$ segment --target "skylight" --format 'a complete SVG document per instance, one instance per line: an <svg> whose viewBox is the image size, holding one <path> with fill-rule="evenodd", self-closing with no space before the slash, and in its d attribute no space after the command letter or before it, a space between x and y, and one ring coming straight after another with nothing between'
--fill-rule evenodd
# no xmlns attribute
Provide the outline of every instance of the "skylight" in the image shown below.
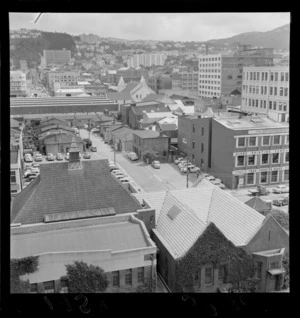
<svg viewBox="0 0 300 318"><path fill-rule="evenodd" d="M173 220L178 216L181 211L178 207L174 205L168 212L167 214L169 217L170 218Z"/></svg>

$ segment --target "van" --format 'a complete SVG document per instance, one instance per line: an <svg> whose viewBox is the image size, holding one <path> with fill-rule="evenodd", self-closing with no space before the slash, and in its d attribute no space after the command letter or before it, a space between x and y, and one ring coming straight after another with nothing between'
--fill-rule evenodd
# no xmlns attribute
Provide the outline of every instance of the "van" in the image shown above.
<svg viewBox="0 0 300 318"><path fill-rule="evenodd" d="M133 161L138 160L138 157L135 152L130 152L128 155L129 158Z"/></svg>

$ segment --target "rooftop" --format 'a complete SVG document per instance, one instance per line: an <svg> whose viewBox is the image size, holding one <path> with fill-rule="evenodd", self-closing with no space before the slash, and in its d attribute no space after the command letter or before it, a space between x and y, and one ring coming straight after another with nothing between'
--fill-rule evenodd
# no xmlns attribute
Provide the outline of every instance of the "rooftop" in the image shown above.
<svg viewBox="0 0 300 318"><path fill-rule="evenodd" d="M123 92L123 91L121 92L107 92L107 98L113 101L116 100L131 100L131 97L128 91Z"/></svg>
<svg viewBox="0 0 300 318"><path fill-rule="evenodd" d="M84 225L74 227L71 225L77 222L66 222L69 227L61 227L61 224L52 224L48 230L34 232L34 230L25 234L17 234L15 230L15 235L11 235L11 258L19 258L43 254L65 252L109 251L116 252L125 251L135 249L151 247L151 241L149 241L145 228L133 216L128 216L127 219L110 218L109 224L105 219L94 219L94 224Z"/></svg>
<svg viewBox="0 0 300 318"><path fill-rule="evenodd" d="M108 166L108 161L106 160L100 160L82 161L82 170L70 171L68 168L68 162L57 162L49 164L40 165L40 175L15 197L12 208L11 215L11 219L12 223L18 223L27 224L43 222L45 215L51 213L59 213L113 207L117 214L130 212L134 212L141 207L111 175Z"/></svg>
<svg viewBox="0 0 300 318"><path fill-rule="evenodd" d="M156 138L160 136L160 133L156 131L148 130L134 130L133 133L134 134L144 139L151 138Z"/></svg>
<svg viewBox="0 0 300 318"><path fill-rule="evenodd" d="M270 206L263 200L259 197L254 197L252 198L246 202L244 203L259 212L268 211L272 210L271 209L271 206Z"/></svg>
<svg viewBox="0 0 300 318"><path fill-rule="evenodd" d="M17 164L18 162L18 154L19 150L17 149L11 149L10 152L10 164Z"/></svg>
<svg viewBox="0 0 300 318"><path fill-rule="evenodd" d="M131 110L137 115L143 115L145 112L150 113L152 112L150 111L159 112L168 112L169 110L168 106L166 106L159 104L150 105L152 104L144 106L138 105L134 107L131 107Z"/></svg>
<svg viewBox="0 0 300 318"><path fill-rule="evenodd" d="M266 117L258 117L248 116L238 119L229 119L215 118L214 120L218 122L227 128L234 130L256 129L277 128L289 128L289 123L277 122L273 120Z"/></svg>
<svg viewBox="0 0 300 318"><path fill-rule="evenodd" d="M156 208L156 213L157 225L156 230L164 239L167 243L175 257L180 257L184 255L204 231L210 222L214 223L225 236L229 240L236 246L245 246L253 236L259 229L263 223L265 217L256 211L226 192L204 179L199 183L197 187L181 190L171 190L168 192L150 193L140 193L136 196L140 200L143 198L152 206Z"/></svg>

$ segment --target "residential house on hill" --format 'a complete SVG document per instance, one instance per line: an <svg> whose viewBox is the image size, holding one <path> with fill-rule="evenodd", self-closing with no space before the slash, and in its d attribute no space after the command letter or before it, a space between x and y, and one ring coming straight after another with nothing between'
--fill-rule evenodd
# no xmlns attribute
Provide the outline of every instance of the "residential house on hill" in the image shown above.
<svg viewBox="0 0 300 318"><path fill-rule="evenodd" d="M107 160L80 161L79 150L74 138L70 150L70 157L69 162L59 162L40 166L40 175L15 197L11 211L11 259L18 259L33 256L38 256L38 269L33 273L22 276L21 279L28 279L31 287L31 292L57 292L68 289L68 285L60 278L66 274L66 265L78 261L101 267L108 276L109 284L106 292L133 292L151 282L151 291L155 291L156 285L156 246L148 234L154 226L154 210L148 207L144 207L111 175Z"/></svg>
<svg viewBox="0 0 300 318"><path fill-rule="evenodd" d="M280 276L284 275L282 260L284 254L289 252L289 235L272 216L265 217L218 187L203 179L195 188L180 190L171 190L167 192L145 193L140 193L133 195L139 200L144 200L148 205L156 208L156 227L152 231L152 237L159 250L158 259L158 271L172 292L216 292L219 286L229 283L234 286L239 282L244 281L253 276L257 283L257 291L266 292L281 288L282 281Z"/></svg>

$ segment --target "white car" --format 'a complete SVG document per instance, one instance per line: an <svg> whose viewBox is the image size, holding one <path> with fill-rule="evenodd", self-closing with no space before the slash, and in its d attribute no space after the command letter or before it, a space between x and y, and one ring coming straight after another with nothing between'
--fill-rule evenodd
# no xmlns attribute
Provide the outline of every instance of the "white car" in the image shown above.
<svg viewBox="0 0 300 318"><path fill-rule="evenodd" d="M35 163L37 162L33 163L32 162L32 167L37 168L39 168L39 163Z"/></svg>
<svg viewBox="0 0 300 318"><path fill-rule="evenodd" d="M221 179L217 178L216 178L210 182L214 183L212 184L218 184L222 183Z"/></svg>
<svg viewBox="0 0 300 318"><path fill-rule="evenodd" d="M123 174L122 171L121 171L117 169L110 172L115 175L122 174Z"/></svg>
<svg viewBox="0 0 300 318"><path fill-rule="evenodd" d="M31 172L34 173L39 174L40 172L39 168L33 167L32 169L31 167Z"/></svg>
<svg viewBox="0 0 300 318"><path fill-rule="evenodd" d="M215 179L216 178L210 175L207 176L205 176L205 179L209 181L214 181Z"/></svg>
<svg viewBox="0 0 300 318"><path fill-rule="evenodd" d="M195 166L196 167L193 167L189 169L191 173L194 173L200 171L200 168Z"/></svg>
<svg viewBox="0 0 300 318"><path fill-rule="evenodd" d="M138 157L135 152L130 152L128 155L129 158L133 161L138 160Z"/></svg>
<svg viewBox="0 0 300 318"><path fill-rule="evenodd" d="M25 162L33 162L33 159L31 155L30 154L26 154L24 158L25 160Z"/></svg>
<svg viewBox="0 0 300 318"><path fill-rule="evenodd" d="M119 179L121 183L130 183L131 181L129 177L124 177Z"/></svg>
<svg viewBox="0 0 300 318"><path fill-rule="evenodd" d="M273 192L278 194L283 193L289 193L289 186L285 185L277 185L277 187L273 189Z"/></svg>
<svg viewBox="0 0 300 318"><path fill-rule="evenodd" d="M181 158L181 157L177 159L173 162L176 164L180 164L179 163L185 160L186 162L186 159L185 158Z"/></svg>
<svg viewBox="0 0 300 318"><path fill-rule="evenodd" d="M124 177L128 177L126 175L122 174L116 174L115 177L120 180L121 179L126 178Z"/></svg>

